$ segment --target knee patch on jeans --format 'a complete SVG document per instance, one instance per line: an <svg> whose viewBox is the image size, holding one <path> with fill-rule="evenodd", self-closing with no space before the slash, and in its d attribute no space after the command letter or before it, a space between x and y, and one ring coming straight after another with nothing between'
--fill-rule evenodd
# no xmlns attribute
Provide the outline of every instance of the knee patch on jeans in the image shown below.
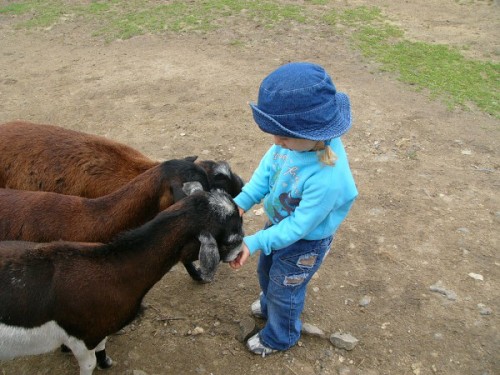
<svg viewBox="0 0 500 375"><path fill-rule="evenodd" d="M308 275L309 274L303 273L301 274L300 274L285 276L283 281L284 285L289 286L293 286L302 284L306 279Z"/></svg>

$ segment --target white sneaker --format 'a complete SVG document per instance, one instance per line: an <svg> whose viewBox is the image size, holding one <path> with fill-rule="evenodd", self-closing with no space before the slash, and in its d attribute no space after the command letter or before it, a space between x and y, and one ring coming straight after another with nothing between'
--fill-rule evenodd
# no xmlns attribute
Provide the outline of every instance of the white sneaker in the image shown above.
<svg viewBox="0 0 500 375"><path fill-rule="evenodd" d="M260 298L259 298L251 304L251 312L254 317L260 318L264 318L261 308Z"/></svg>
<svg viewBox="0 0 500 375"><path fill-rule="evenodd" d="M246 347L247 345L248 350L255 354L260 355L264 357L273 353L277 352L278 351L268 347L263 344L260 338L260 333L255 334L255 335L248 339L247 343Z"/></svg>

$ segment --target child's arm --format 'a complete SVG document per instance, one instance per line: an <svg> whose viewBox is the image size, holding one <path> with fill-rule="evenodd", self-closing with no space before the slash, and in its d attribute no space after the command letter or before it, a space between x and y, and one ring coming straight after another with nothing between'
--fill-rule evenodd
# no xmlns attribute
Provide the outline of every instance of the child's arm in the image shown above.
<svg viewBox="0 0 500 375"><path fill-rule="evenodd" d="M273 153L272 152L273 147L271 147L261 160L258 167L254 172L249 182L245 184L240 194L234 199L237 205L246 212L254 205L260 202L269 191L269 182L270 176L269 159Z"/></svg>

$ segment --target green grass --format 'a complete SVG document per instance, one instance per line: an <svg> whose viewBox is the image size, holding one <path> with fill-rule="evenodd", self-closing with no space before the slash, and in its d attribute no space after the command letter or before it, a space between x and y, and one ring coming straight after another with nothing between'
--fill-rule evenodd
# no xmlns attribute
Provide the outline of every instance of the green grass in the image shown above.
<svg viewBox="0 0 500 375"><path fill-rule="evenodd" d="M227 19L235 18L271 29L278 27L285 22L293 22L311 25L327 24L343 33L368 59L378 62L381 70L394 72L400 80L418 89L428 90L432 96L444 100L450 107L461 106L466 108L474 105L495 117L500 118L499 76L500 65L492 62L466 59L459 50L447 46L407 40L404 35L404 30L391 24L378 7L363 6L338 10L336 2L328 0L306 0L301 4L272 0L198 0L192 1L174 0L167 2L140 0L122 0L94 1L82 4L74 1L36 0L15 2L0 8L0 16L9 15L20 18L17 28L46 28L76 17L82 18L94 26L94 36L100 36L109 41L128 38L147 33L178 32L209 32L224 26ZM235 40L231 46L244 47L244 40ZM331 9L325 13L324 8ZM316 11L320 6L321 12Z"/></svg>
<svg viewBox="0 0 500 375"><path fill-rule="evenodd" d="M372 7L360 7L341 12L333 10L324 16L324 20L335 28L341 25L350 29L350 36L356 47L360 49L365 56L381 64L381 70L395 72L400 80L417 88L429 90L431 96L440 98L447 103L450 108L460 106L468 108L471 104L500 119L500 95L499 91L500 71L500 64L491 62L466 59L457 49L444 45L410 41L404 38L404 30L390 24L383 16L379 8Z"/></svg>
<svg viewBox="0 0 500 375"><path fill-rule="evenodd" d="M181 32L197 31L206 32L219 28L226 17L240 16L269 28L273 28L282 22L291 21L302 23L306 21L305 11L303 7L291 4L282 4L278 1L264 0L260 1L244 0L205 0L191 1L177 0L162 4L157 1L131 0L93 1L89 4L77 5L72 2L68 2L52 0L40 0L14 3L0 8L0 14L21 15L32 15L28 20L19 22L18 27L23 28L44 27L54 25L65 15L73 15L86 18L97 23L94 35L104 37L108 40L125 39L147 33L157 33L166 31Z"/></svg>

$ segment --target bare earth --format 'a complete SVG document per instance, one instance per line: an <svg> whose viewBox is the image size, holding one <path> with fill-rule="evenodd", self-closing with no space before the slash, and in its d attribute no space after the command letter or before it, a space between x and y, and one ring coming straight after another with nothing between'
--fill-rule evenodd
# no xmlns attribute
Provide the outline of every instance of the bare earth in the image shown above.
<svg viewBox="0 0 500 375"><path fill-rule="evenodd" d="M336 332L349 332L360 341L352 352L336 348L327 339L303 335L299 345L286 352L263 358L250 354L236 338L240 320L249 316L249 306L259 293L256 275L256 255L237 273L224 264L211 285L197 285L178 265L145 296L146 312L120 334L111 337L106 348L116 365L102 374L313 374L372 375L401 374L500 375L500 259L499 254L500 194L499 121L475 109L449 111L444 104L398 81L396 76L378 72L377 66L363 59L343 38L326 26L290 25L271 30L238 21L212 34L148 35L108 44L91 36L91 27L70 19L47 30L29 31L15 29L16 18L0 16L0 122L21 119L54 124L105 136L128 144L155 158L166 159L194 154L205 159L227 160L246 181L272 140L255 126L247 102L255 100L260 82L269 72L285 62L304 60L320 63L331 73L339 89L351 95L355 124L344 139L361 196L338 233L331 253L310 287L303 319L330 334ZM392 20L406 29L408 38L465 47L470 57L499 60L500 6L491 1L418 0L410 1L339 1L339 6L376 5ZM1 375L78 374L78 365L72 356L58 352L0 363ZM259 230L265 218L250 211L244 218L247 233ZM365 297L371 298L365 307L358 303ZM234 39L244 40L244 45L231 43Z"/></svg>

